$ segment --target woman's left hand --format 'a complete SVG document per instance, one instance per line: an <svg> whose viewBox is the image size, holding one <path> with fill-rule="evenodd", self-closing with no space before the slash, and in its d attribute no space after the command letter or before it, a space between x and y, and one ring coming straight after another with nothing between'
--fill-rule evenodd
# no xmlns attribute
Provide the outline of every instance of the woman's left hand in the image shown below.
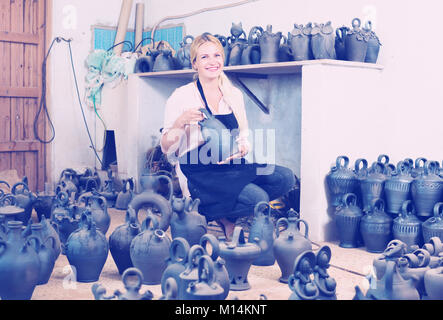
<svg viewBox="0 0 443 320"><path fill-rule="evenodd" d="M245 144L239 144L238 147L238 152L237 152L233 154L229 157L222 161L217 162L217 164L224 164L230 162L230 161L235 159L244 157L249 151L249 149L247 145Z"/></svg>

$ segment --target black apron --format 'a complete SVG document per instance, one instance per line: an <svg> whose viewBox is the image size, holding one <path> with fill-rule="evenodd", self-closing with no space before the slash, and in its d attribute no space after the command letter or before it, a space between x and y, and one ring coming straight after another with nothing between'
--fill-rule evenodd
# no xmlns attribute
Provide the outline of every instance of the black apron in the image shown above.
<svg viewBox="0 0 443 320"><path fill-rule="evenodd" d="M201 163L199 158L196 164L190 164L191 152L199 152L204 144L195 149L190 151L184 155L187 161L181 161L180 167L188 182L188 187L190 194L193 199L200 199L199 213L205 216L208 221L217 220L224 217L232 211L236 203L238 196L245 186L253 181L257 178L257 168L266 166L263 164L249 163L243 158L239 164L237 159L235 164L232 162L220 165L211 163L207 164ZM238 123L233 113L229 114L217 115L214 116L225 125L228 130L238 129ZM197 85L203 100L209 113L213 114L209 108L200 83L198 80Z"/></svg>

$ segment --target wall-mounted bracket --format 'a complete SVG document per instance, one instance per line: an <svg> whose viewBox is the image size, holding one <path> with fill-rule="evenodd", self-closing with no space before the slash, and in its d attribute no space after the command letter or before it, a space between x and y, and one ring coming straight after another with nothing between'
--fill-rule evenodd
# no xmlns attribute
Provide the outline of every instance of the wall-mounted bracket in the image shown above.
<svg viewBox="0 0 443 320"><path fill-rule="evenodd" d="M232 78L240 87L251 99L265 114L269 114L270 112L269 108L259 99L255 96L255 94L238 78L240 77L244 77L260 79L267 79L268 77L267 75L250 73L229 73Z"/></svg>

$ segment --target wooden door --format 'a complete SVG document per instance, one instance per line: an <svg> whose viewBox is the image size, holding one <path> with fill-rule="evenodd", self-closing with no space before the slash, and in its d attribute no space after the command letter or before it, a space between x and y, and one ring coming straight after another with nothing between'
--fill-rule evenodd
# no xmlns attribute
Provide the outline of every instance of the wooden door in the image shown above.
<svg viewBox="0 0 443 320"><path fill-rule="evenodd" d="M29 188L34 192L43 190L44 183L46 179L46 145L38 140L34 132L34 121L39 108L41 94L42 66L45 52L46 0L0 0L0 171L13 169L17 171L19 177L27 176L29 181ZM43 111L38 118L38 135L42 140L46 139L46 121Z"/></svg>

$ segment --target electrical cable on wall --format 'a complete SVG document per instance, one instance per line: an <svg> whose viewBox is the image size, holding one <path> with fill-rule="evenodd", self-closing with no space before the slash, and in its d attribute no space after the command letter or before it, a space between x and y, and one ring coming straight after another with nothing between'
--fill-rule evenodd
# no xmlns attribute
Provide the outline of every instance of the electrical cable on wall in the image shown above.
<svg viewBox="0 0 443 320"><path fill-rule="evenodd" d="M240 1L223 5L216 6L207 8L203 8L192 12L180 15L170 16L165 17L156 23L152 29L151 35L154 39L156 30L160 24L168 20L179 19L185 18L188 17L202 13L209 11L213 11L218 10L234 7L258 1L260 0L242 0L244 1Z"/></svg>

